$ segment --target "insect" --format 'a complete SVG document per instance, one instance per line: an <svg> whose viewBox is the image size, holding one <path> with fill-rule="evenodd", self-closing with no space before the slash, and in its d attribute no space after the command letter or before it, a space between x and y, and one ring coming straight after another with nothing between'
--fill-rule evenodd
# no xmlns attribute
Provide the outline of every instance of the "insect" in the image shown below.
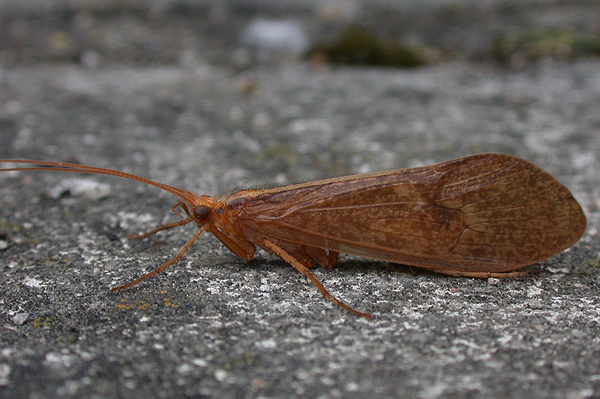
<svg viewBox="0 0 600 399"><path fill-rule="evenodd" d="M568 189L546 172L526 161L507 155L490 153L470 156L430 166L355 175L265 189L247 189L216 197L200 195L127 173L109 169L68 163L22 160L0 160L4 162L37 165L5 168L0 171L39 171L72 172L110 175L142 182L159 188L179 197L176 205L171 208L181 219L132 238L144 238L163 230L195 223L198 229L175 257L143 276L111 290L116 291L132 286L164 270L181 259L203 232L210 232L237 256L247 260L253 259L257 246L284 260L309 279L327 299L354 315L370 317L349 307L330 294L309 270L314 267L333 268L340 252L374 259L411 265L454 276L484 277L505 277L525 274L514 270L539 262L559 253L576 243L586 230L586 218L580 206Z"/></svg>

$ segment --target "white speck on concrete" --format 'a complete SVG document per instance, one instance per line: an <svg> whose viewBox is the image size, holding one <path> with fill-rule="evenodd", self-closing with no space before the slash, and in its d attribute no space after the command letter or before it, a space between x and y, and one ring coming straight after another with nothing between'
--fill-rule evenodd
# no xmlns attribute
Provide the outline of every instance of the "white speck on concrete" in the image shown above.
<svg viewBox="0 0 600 399"><path fill-rule="evenodd" d="M23 284L30 287L35 288L42 288L46 286L47 285L43 283L43 281L33 278L28 277L23 280Z"/></svg>
<svg viewBox="0 0 600 399"><path fill-rule="evenodd" d="M284 50L299 54L305 51L309 43L307 35L304 28L299 22L288 20L272 20L258 19L251 22L242 34L242 40L244 43L265 49L280 50Z"/></svg>
<svg viewBox="0 0 600 399"><path fill-rule="evenodd" d="M76 197L80 197L92 200L99 200L108 197L112 191L108 184L101 183L91 179L72 178L70 179L65 179L56 185L49 191L49 195L51 198L58 199L62 196L68 193Z"/></svg>
<svg viewBox="0 0 600 399"><path fill-rule="evenodd" d="M5 386L9 384L9 376L11 372L11 367L7 364L0 364L0 386Z"/></svg>
<svg viewBox="0 0 600 399"><path fill-rule="evenodd" d="M13 324L18 326L22 325L26 322L29 317L29 313L23 312L19 313L18 313L13 316L12 319Z"/></svg>

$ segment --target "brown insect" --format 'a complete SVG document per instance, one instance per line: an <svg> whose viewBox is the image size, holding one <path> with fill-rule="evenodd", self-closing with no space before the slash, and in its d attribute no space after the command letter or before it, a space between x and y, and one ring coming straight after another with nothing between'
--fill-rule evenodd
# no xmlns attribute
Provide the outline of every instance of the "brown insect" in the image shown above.
<svg viewBox="0 0 600 399"><path fill-rule="evenodd" d="M410 265L454 276L484 277L505 277L525 274L514 270L539 262L559 253L576 243L585 231L586 219L581 207L566 188L549 174L530 163L508 155L496 154L480 154L425 167L370 173L266 189L248 189L213 198L193 193L127 173L109 169L65 163L22 160L0 160L4 162L41 165L36 167L6 168L0 171L62 171L111 175L138 181L158 187L179 197L178 202L172 209L182 220L161 226L149 232L132 238L145 238L157 232L194 222L199 228L175 257L149 273L129 283L112 289L114 291L129 287L164 270L179 260L203 232L209 231L236 255L247 260L252 259L257 246L286 261L311 281L325 297L354 315L370 317L347 306L331 295L308 269L318 265L326 269L335 266L339 252ZM176 209L181 207L184 217Z"/></svg>

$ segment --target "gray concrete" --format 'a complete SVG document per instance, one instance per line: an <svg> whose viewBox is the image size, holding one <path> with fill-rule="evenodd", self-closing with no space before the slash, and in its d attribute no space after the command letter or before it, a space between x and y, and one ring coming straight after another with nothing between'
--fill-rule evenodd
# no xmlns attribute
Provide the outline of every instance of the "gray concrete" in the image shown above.
<svg viewBox="0 0 600 399"><path fill-rule="evenodd" d="M592 398L600 396L600 268L600 59L542 60L512 71L462 55L413 70L311 66L292 56L267 56L265 63L241 50L233 33L217 51L184 52L178 61L141 64L132 58L120 63L103 53L99 62L15 61L0 71L0 157L77 162L127 171L172 185L212 195L239 187L276 184L401 167L424 165L481 152L505 152L537 163L569 187L584 209L590 225L581 241L563 254L528 268L531 277L485 280L442 276L413 268L342 255L338 268L313 272L332 293L356 309L374 314L372 321L351 316L322 297L314 287L289 266L262 253L250 262L239 260L212 237L203 235L184 259L164 273L125 291L110 295L109 288L132 280L172 257L194 231L188 226L140 242L125 237L177 218L169 210L176 199L156 189L117 178L46 173L0 173L0 397L29 398L58 397L88 398L181 397L248 398L383 398L387 397L448 398ZM107 195L91 196L75 192L74 176ZM198 38L201 49L221 37ZM235 67L226 60L243 60Z"/></svg>

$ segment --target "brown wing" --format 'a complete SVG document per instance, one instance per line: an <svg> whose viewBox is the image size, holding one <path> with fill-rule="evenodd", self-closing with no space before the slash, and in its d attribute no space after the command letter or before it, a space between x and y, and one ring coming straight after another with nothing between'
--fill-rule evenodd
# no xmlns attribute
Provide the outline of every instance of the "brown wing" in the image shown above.
<svg viewBox="0 0 600 399"><path fill-rule="evenodd" d="M502 154L481 154L426 167L395 170L294 185L263 191L245 204L239 223L249 237L267 236L272 239L432 269L448 269L471 272L499 272L511 270L541 261L562 251L577 242L585 230L586 220L581 208L568 190L550 175L529 162Z"/></svg>

